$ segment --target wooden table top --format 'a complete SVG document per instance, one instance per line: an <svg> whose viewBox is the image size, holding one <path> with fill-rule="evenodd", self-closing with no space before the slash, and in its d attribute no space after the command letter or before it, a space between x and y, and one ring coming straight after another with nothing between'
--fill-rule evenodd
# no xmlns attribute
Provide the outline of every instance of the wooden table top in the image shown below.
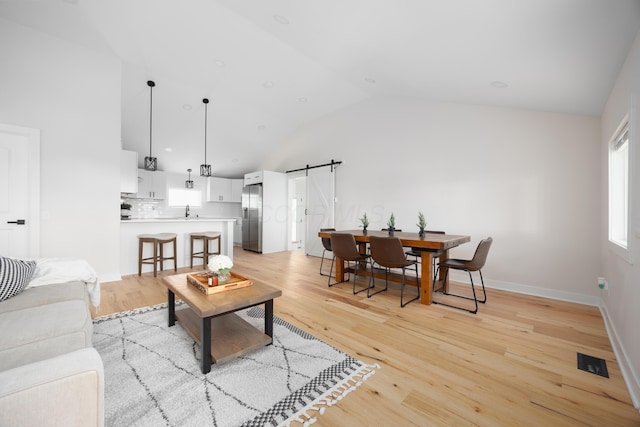
<svg viewBox="0 0 640 427"><path fill-rule="evenodd" d="M176 295L187 303L194 312L201 318L214 316L235 311L271 300L283 295L281 290L252 279L253 285L242 288L230 290L209 295L204 294L192 285L188 284L186 274L180 274L176 275L168 276L163 279L167 287Z"/></svg>
<svg viewBox="0 0 640 427"><path fill-rule="evenodd" d="M424 237L420 237L418 232L394 232L393 236L399 238L404 246L432 249L442 249L446 250L457 246L464 243L470 242L470 236L464 235L438 234L426 233ZM357 242L370 242L370 236L387 237L390 235L387 231L375 230L368 230L365 235L360 228L355 230L336 230L335 232L352 234ZM318 237L330 238L331 231L318 232Z"/></svg>

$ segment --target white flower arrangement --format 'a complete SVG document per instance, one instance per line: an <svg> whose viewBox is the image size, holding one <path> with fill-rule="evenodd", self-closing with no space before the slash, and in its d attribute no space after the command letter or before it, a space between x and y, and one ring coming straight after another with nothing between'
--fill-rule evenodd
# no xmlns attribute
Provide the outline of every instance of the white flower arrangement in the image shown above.
<svg viewBox="0 0 640 427"><path fill-rule="evenodd" d="M218 255L211 258L208 264L208 269L211 271L221 273L228 273L233 266L233 262L228 256L224 255Z"/></svg>

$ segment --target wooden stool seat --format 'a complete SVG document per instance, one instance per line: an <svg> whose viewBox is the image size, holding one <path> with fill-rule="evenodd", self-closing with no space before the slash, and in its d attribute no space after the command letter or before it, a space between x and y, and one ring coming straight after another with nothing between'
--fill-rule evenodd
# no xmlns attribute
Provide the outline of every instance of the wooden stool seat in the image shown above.
<svg viewBox="0 0 640 427"><path fill-rule="evenodd" d="M142 264L153 264L154 277L157 277L158 264L160 264L160 269L162 272L164 266L164 262L168 260L172 260L174 264L174 272L177 272L177 235L174 233L160 233L156 234L141 234L137 236L139 241L139 252L138 275L142 275ZM148 257L143 257L143 249L145 243L152 243L153 251L153 255ZM173 255L169 257L164 255L164 244L173 242Z"/></svg>
<svg viewBox="0 0 640 427"><path fill-rule="evenodd" d="M212 255L217 255L221 254L221 233L216 231L207 231L203 232L196 232L190 233L190 251L191 249L190 267L193 268L193 258L203 258L203 267L207 265L209 261L209 257ZM194 242L197 240L203 240L203 246L202 251L194 252ZM217 251L211 252L209 242L217 240L218 245L217 247Z"/></svg>

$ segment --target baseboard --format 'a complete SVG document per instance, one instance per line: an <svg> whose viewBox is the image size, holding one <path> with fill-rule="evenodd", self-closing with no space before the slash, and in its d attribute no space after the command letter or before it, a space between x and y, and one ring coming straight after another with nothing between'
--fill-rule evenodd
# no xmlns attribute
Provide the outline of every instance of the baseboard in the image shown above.
<svg viewBox="0 0 640 427"><path fill-rule="evenodd" d="M114 273L110 274L105 274L101 275L98 279L99 279L100 283L106 283L110 282L119 281L121 280L121 275L119 274Z"/></svg>
<svg viewBox="0 0 640 427"><path fill-rule="evenodd" d="M595 296L563 291L552 289L501 281L485 279L484 283L487 288L497 289L517 293L571 302L593 306L600 306L600 298ZM454 281L464 283L469 283L469 278L468 273L459 271L450 271L450 278ZM477 273L473 273L475 283Z"/></svg>
<svg viewBox="0 0 640 427"><path fill-rule="evenodd" d="M623 377L627 386L634 407L640 412L640 381L638 376L634 371L632 366L629 362L629 358L627 355L606 307L604 300L600 299L599 307L604 321L606 330L615 355Z"/></svg>

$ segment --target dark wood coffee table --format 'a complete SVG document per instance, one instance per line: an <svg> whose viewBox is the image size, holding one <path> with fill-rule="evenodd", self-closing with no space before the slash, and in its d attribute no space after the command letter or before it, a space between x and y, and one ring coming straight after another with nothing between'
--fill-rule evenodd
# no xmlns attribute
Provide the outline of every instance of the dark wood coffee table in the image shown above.
<svg viewBox="0 0 640 427"><path fill-rule="evenodd" d="M252 286L206 295L187 282L186 273L165 277L164 281L168 289L168 326L174 326L176 319L201 347L201 369L204 374L210 372L212 363L219 363L239 356L272 343L273 329L273 300L283 294L281 290L254 280ZM265 314L264 333L238 316L233 312L261 304L265 304ZM175 310L175 301L176 296L183 300L188 306Z"/></svg>

